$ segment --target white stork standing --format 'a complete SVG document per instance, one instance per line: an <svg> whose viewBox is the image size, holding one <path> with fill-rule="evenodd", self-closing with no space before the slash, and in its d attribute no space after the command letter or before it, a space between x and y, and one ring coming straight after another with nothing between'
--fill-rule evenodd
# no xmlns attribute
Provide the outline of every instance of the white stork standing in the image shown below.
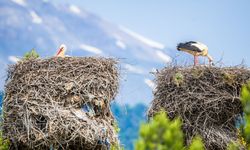
<svg viewBox="0 0 250 150"><path fill-rule="evenodd" d="M60 57L64 58L65 57L65 53L67 50L67 48L65 44L61 44L57 52L56 57Z"/></svg>
<svg viewBox="0 0 250 150"><path fill-rule="evenodd" d="M208 58L209 62L209 64L212 64L213 66L213 59L208 53L208 48L205 44L198 42L192 41L188 41L190 42L180 43L177 45L177 50L186 52L194 56L194 65L195 67L198 63L198 56L204 56Z"/></svg>

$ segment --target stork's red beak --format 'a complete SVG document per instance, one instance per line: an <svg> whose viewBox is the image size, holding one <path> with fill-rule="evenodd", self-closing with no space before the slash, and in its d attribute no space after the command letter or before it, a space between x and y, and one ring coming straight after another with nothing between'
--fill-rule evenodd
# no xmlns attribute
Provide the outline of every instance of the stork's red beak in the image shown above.
<svg viewBox="0 0 250 150"><path fill-rule="evenodd" d="M61 47L60 49L59 47L57 54L55 55L59 55L63 50L63 47Z"/></svg>

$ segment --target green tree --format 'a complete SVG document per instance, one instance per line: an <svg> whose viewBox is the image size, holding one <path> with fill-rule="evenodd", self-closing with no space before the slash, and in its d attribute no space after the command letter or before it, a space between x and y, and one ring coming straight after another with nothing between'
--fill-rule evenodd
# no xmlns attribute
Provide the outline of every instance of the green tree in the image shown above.
<svg viewBox="0 0 250 150"><path fill-rule="evenodd" d="M243 86L241 94L241 101L244 109L243 110L245 115L244 116L245 122L246 120L246 125L244 126L242 126L242 137L245 139L246 143L246 144L249 148L250 150L250 83L248 84Z"/></svg>
<svg viewBox="0 0 250 150"><path fill-rule="evenodd" d="M250 81L249 83L243 86L241 92L241 100L243 108L244 113L244 117L245 125L241 125L240 129L239 130L239 141L236 141L232 143L228 146L228 150L238 150L242 149L243 146L244 148L245 149L250 150Z"/></svg>
<svg viewBox="0 0 250 150"><path fill-rule="evenodd" d="M4 94L1 90L0 92L0 102L2 102L3 96Z"/></svg>
<svg viewBox="0 0 250 150"><path fill-rule="evenodd" d="M190 145L189 150L203 150L204 149L204 145L201 138L198 136L196 137L195 137Z"/></svg>
<svg viewBox="0 0 250 150"><path fill-rule="evenodd" d="M8 150L9 148L9 142L10 144L9 140L3 139L2 135L2 131L0 130L0 150ZM4 94L1 90L0 92L0 104L1 104L0 106L1 110L0 115L0 119L2 122L2 103L4 95ZM2 123L1 121L0 123L0 128L1 130L2 128Z"/></svg>
<svg viewBox="0 0 250 150"><path fill-rule="evenodd" d="M4 140L2 136L2 132L0 132L0 150L8 150L9 148L9 144L10 144L9 140Z"/></svg>
<svg viewBox="0 0 250 150"><path fill-rule="evenodd" d="M189 147L189 148L185 147L183 138L183 134L181 128L181 124L182 126L181 120L178 118L174 120L171 121L167 116L165 112L161 112L155 116L151 121L147 123L143 123L140 128L140 134L139 138L136 142L135 147L136 150L178 150L186 149L195 150L203 150L204 148L201 138L197 137L194 138Z"/></svg>

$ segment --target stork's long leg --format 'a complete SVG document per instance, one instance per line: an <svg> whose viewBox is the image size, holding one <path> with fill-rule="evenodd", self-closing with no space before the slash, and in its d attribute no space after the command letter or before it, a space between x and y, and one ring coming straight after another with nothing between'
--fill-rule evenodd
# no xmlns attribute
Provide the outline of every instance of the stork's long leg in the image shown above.
<svg viewBox="0 0 250 150"><path fill-rule="evenodd" d="M198 56L194 55L194 66L198 65Z"/></svg>

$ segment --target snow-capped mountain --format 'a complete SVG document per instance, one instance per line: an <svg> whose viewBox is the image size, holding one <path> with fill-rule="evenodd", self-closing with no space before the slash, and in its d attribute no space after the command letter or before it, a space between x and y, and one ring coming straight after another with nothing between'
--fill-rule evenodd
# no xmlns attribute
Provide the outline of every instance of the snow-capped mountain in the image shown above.
<svg viewBox="0 0 250 150"><path fill-rule="evenodd" d="M121 66L121 88L119 96L117 97L118 101L128 103L143 102L148 103L151 99L152 88L156 85L151 81L152 77L149 72L153 71L156 68L163 67L166 63L171 62L171 57L168 55L164 45L143 36L123 26L112 24L95 15L84 10L72 4L64 5L56 5L44 0L0 0L0 63L2 67L0 68L1 80L0 78L1 90L3 87L3 83L6 73L7 64L14 63L26 52L34 47L42 57L50 57L54 55L59 45L63 43L66 44L69 50L67 54L73 56L102 56L119 58Z"/></svg>

